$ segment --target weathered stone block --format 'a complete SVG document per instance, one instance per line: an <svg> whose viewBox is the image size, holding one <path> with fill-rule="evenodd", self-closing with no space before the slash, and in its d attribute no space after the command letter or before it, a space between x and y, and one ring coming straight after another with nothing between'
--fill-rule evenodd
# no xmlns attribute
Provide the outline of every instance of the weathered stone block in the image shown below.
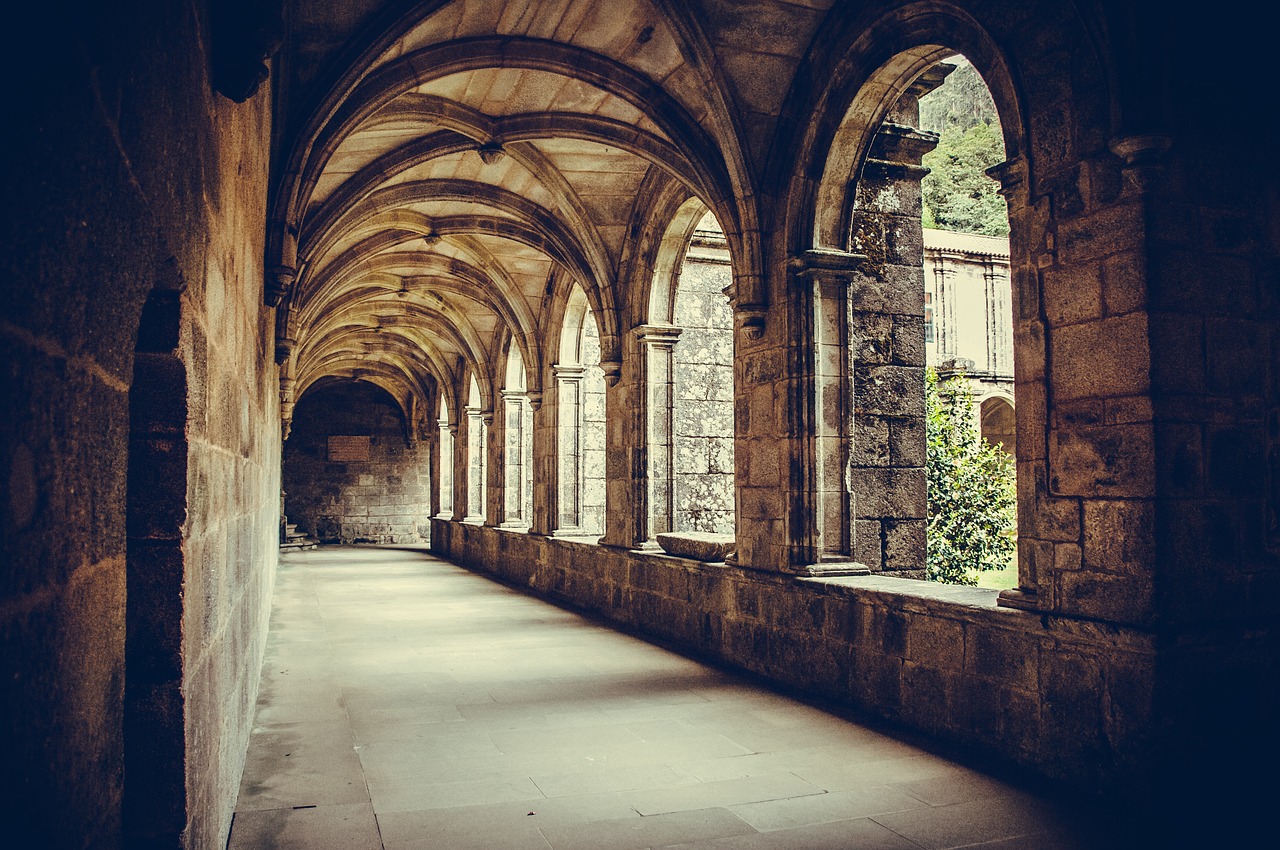
<svg viewBox="0 0 1280 850"><path fill-rule="evenodd" d="M1101 272L1099 264L1079 264L1071 266L1062 266L1045 269L1042 274L1045 317L1051 326L1056 327L1101 318L1103 314Z"/></svg>
<svg viewBox="0 0 1280 850"><path fill-rule="evenodd" d="M1051 486L1053 494L1075 496L1146 497L1153 494L1155 483L1153 430L1148 423L1083 428L1067 431L1055 429L1050 434L1049 457L1052 474Z"/></svg>
<svg viewBox="0 0 1280 850"><path fill-rule="evenodd" d="M890 436L890 465L897 467L924 467L926 462L926 450L925 425L923 419L907 418L896 418L889 420Z"/></svg>
<svg viewBox="0 0 1280 850"><path fill-rule="evenodd" d="M1146 392L1150 384L1150 361L1147 316L1141 313L1133 314L1055 329L1051 337L1051 351L1053 363L1052 384L1056 398L1063 400L1086 397L1124 396ZM1097 368L1100 362L1108 364L1106 369Z"/></svg>
<svg viewBox="0 0 1280 850"><path fill-rule="evenodd" d="M1106 313L1110 315L1117 315L1144 309L1147 305L1146 272L1146 259L1142 251L1126 252L1107 258L1103 266L1103 294Z"/></svg>
<svg viewBox="0 0 1280 850"><path fill-rule="evenodd" d="M1088 567L1133 574L1149 574L1154 568L1154 534L1155 510L1153 502L1132 500L1085 500L1083 504L1084 532L1083 560Z"/></svg>
<svg viewBox="0 0 1280 850"><path fill-rule="evenodd" d="M909 569L922 569L924 565L926 545L926 520L889 520L884 522L884 568L896 570Z"/></svg>
<svg viewBox="0 0 1280 850"><path fill-rule="evenodd" d="M925 518L926 496L926 483L923 469L891 469L854 469L851 474L851 486L856 497L855 504L856 516L860 519L887 517L915 519Z"/></svg>
<svg viewBox="0 0 1280 850"><path fill-rule="evenodd" d="M734 550L735 541L733 535L702 532L680 532L655 535L658 543L668 554L701 561L720 562Z"/></svg>
<svg viewBox="0 0 1280 850"><path fill-rule="evenodd" d="M1151 577L1132 575L1122 576L1085 570L1062 573L1056 576L1058 610L1113 622L1139 624L1146 622L1151 614Z"/></svg>
<svg viewBox="0 0 1280 850"><path fill-rule="evenodd" d="M1039 651L1037 646L1022 633L1006 629L987 626L980 626L966 629L964 669L973 675L1004 684L1023 691L1034 692L1039 689Z"/></svg>
<svg viewBox="0 0 1280 850"><path fill-rule="evenodd" d="M963 668L965 642L963 625L957 621L932 617L920 616L913 618L909 626L906 658L910 661L941 670L958 671Z"/></svg>
<svg viewBox="0 0 1280 850"><path fill-rule="evenodd" d="M892 416L924 416L924 370L919 367L891 366L855 366L854 403L856 414L876 414Z"/></svg>

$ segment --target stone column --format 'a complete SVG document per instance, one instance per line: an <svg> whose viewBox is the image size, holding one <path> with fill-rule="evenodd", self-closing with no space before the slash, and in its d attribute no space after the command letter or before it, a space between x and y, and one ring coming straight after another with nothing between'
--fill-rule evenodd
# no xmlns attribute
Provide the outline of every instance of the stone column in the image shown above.
<svg viewBox="0 0 1280 850"><path fill-rule="evenodd" d="M986 370L993 375L1006 375L1012 372L1011 363L1009 359L1012 318L1008 309L1009 299L1008 280L1002 267L989 260L984 265L984 279L987 310L987 333L986 337L987 359Z"/></svg>
<svg viewBox="0 0 1280 850"><path fill-rule="evenodd" d="M555 477L557 510L553 525L556 535L573 536L580 533L581 505L581 403L582 381L585 371L583 366L554 365L553 372L556 388L556 447L557 473Z"/></svg>
<svg viewBox="0 0 1280 850"><path fill-rule="evenodd" d="M458 425L442 419L439 423L439 438L437 442L439 461L436 465L438 480L437 498L439 503L438 519L451 520L455 515L456 438Z"/></svg>
<svg viewBox="0 0 1280 850"><path fill-rule="evenodd" d="M647 512L645 492L646 482L645 460L646 450L643 420L643 364L634 335L627 335L621 342L624 352L621 361L601 362L605 383L605 512L601 545L627 549L639 548L644 539Z"/></svg>
<svg viewBox="0 0 1280 850"><path fill-rule="evenodd" d="M646 460L644 471L644 515L639 526L636 543L652 548L657 534L674 530L674 436L672 416L674 400L674 349L682 329L671 324L642 325L634 330L638 347L637 357L641 422L640 437L644 441Z"/></svg>
<svg viewBox="0 0 1280 850"><path fill-rule="evenodd" d="M438 421L424 420L422 426L425 432L423 436L427 443L428 473L428 514L432 517L438 516L441 512L440 485L440 461L441 457L440 444L440 427Z"/></svg>
<svg viewBox="0 0 1280 850"><path fill-rule="evenodd" d="M501 428L494 429L495 411L491 408L486 408L480 413L483 452L482 475L482 500L485 526L497 526L501 521L501 512L503 496L503 437Z"/></svg>
<svg viewBox="0 0 1280 850"><path fill-rule="evenodd" d="M484 523L486 456L486 444L484 423L481 409L469 406L464 409L466 425L466 440L465 461L466 473L465 484L466 494L463 521L480 524Z"/></svg>
<svg viewBox="0 0 1280 850"><path fill-rule="evenodd" d="M557 431L556 425L558 416L557 389L554 384L546 394L529 393L529 401L532 413L532 441L530 457L534 471L532 486L532 507L530 519L530 534L550 535L554 532L558 512L557 503L558 486Z"/></svg>
<svg viewBox="0 0 1280 850"><path fill-rule="evenodd" d="M936 137L900 125L886 124L875 138L859 184L854 221L855 243L868 256L849 293L849 349L852 360L853 425L850 476L854 516L853 556L873 570L924 576L926 511L924 396L924 292L920 181L926 172L920 160L936 143ZM939 352L947 349L950 311L940 318ZM947 310L947 290L944 278L940 309Z"/></svg>
<svg viewBox="0 0 1280 850"><path fill-rule="evenodd" d="M527 425L525 417L526 396L524 390L503 390L501 394L503 410L502 497L501 527L521 529L529 527L529 517L524 515L526 466L530 461L525 452L526 447Z"/></svg>

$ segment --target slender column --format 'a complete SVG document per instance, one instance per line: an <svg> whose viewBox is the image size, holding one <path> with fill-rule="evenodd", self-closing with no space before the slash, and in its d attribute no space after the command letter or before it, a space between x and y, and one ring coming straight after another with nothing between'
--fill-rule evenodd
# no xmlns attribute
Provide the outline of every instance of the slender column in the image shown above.
<svg viewBox="0 0 1280 850"><path fill-rule="evenodd" d="M426 449L428 461L428 515L437 517L440 513L440 475L441 443L439 422L431 420L424 420L421 424L424 431L424 438L427 444Z"/></svg>
<svg viewBox="0 0 1280 850"><path fill-rule="evenodd" d="M802 363L806 385L802 455L807 493L804 525L796 530L793 563L804 565L812 575L866 571L855 545L854 495L850 488L852 459L856 441L851 376L852 369L850 285L867 259L861 254L814 249L791 261L795 289L803 293L808 306L803 329L809 345ZM867 559L878 566L880 557L878 544Z"/></svg>
<svg viewBox="0 0 1280 850"><path fill-rule="evenodd" d="M503 390L501 394L503 409L502 503L501 527L521 529L529 527L529 519L524 510L527 499L526 484L529 459L526 453L527 429L525 414L527 399L523 390Z"/></svg>
<svg viewBox="0 0 1280 850"><path fill-rule="evenodd" d="M552 370L556 386L557 460L557 511L554 524L555 534L573 536L581 533L582 486L581 475L582 448L581 441L582 407L581 402L582 380L586 370L581 366L554 365Z"/></svg>
<svg viewBox="0 0 1280 850"><path fill-rule="evenodd" d="M642 436L646 444L646 452L644 501L646 508L637 543L653 543L657 534L674 530L674 481L675 469L673 416L674 394L674 349L681 332L681 328L665 324L639 326L635 331L639 345L640 388Z"/></svg>
<svg viewBox="0 0 1280 850"><path fill-rule="evenodd" d="M464 480L462 489L465 494L462 507L463 522L482 523L484 518L484 473L485 461L483 423L480 409L468 406L464 408L466 445L464 455Z"/></svg>
<svg viewBox="0 0 1280 850"><path fill-rule="evenodd" d="M485 525L497 526L500 521L502 498L503 441L502 428L494 428L495 412L491 407L481 411L482 456L481 483L482 490L481 495Z"/></svg>
<svg viewBox="0 0 1280 850"><path fill-rule="evenodd" d="M551 388L543 395L528 393L532 415L532 430L531 459L534 471L532 497L530 533L544 535L553 534L558 513L557 500L558 491L557 426L558 411L557 390L553 381Z"/></svg>
<svg viewBox="0 0 1280 850"><path fill-rule="evenodd" d="M949 279L955 273L954 269L948 268L946 255L940 253L935 259L933 266L935 301L934 306L936 347L938 363L956 357L958 350L958 331L956 317L955 293Z"/></svg>
<svg viewBox="0 0 1280 850"><path fill-rule="evenodd" d="M437 496L439 504L438 518L444 520L454 519L456 452L456 443L457 425L446 420L440 420L438 445L439 461L436 466L438 478Z"/></svg>

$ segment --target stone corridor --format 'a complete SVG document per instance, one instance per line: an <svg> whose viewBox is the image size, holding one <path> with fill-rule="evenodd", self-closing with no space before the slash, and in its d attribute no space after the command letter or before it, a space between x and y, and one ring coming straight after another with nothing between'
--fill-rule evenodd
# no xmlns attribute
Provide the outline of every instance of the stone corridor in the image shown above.
<svg viewBox="0 0 1280 850"><path fill-rule="evenodd" d="M542 602L416 549L360 547L297 552L281 556L257 710L228 850L279 848L386 850L544 848L594 850L687 847L907 850L911 848L1103 848L1122 834L1090 805L1012 784L930 752L887 731L861 725Z"/></svg>

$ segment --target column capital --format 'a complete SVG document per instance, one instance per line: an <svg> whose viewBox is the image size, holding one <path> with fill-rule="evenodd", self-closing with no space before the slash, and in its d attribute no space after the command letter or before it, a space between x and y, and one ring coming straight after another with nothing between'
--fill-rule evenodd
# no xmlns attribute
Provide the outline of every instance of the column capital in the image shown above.
<svg viewBox="0 0 1280 850"><path fill-rule="evenodd" d="M847 279L860 272L867 259L866 254L829 248L813 248L791 257L787 261L788 267L798 276L804 277L837 278Z"/></svg>
<svg viewBox="0 0 1280 850"><path fill-rule="evenodd" d="M1171 137L1161 134L1135 134L1110 140L1108 144L1109 149L1122 160L1126 168L1155 164L1168 150L1172 144Z"/></svg>
<svg viewBox="0 0 1280 850"><path fill-rule="evenodd" d="M867 161L868 167L874 163L877 167L895 169L905 169L908 174L919 172L921 177L929 171L919 165L923 156L933 150L938 145L938 136L906 125L885 122L872 140L870 156Z"/></svg>
<svg viewBox="0 0 1280 850"><path fill-rule="evenodd" d="M557 364L553 364L551 368L553 376L558 380L581 380L585 374L585 367L581 365Z"/></svg>
<svg viewBox="0 0 1280 850"><path fill-rule="evenodd" d="M604 375L604 379L607 386L611 387L617 384L621 376L622 362L619 360L603 360L598 364Z"/></svg>
<svg viewBox="0 0 1280 850"><path fill-rule="evenodd" d="M1028 164L1025 158L1018 156L986 169L985 173L1000 184L999 194L1009 199L1026 192L1029 188L1028 181Z"/></svg>
<svg viewBox="0 0 1280 850"><path fill-rule="evenodd" d="M683 331L681 327L666 323L641 324L633 328L632 332L640 342L656 346L674 346Z"/></svg>

